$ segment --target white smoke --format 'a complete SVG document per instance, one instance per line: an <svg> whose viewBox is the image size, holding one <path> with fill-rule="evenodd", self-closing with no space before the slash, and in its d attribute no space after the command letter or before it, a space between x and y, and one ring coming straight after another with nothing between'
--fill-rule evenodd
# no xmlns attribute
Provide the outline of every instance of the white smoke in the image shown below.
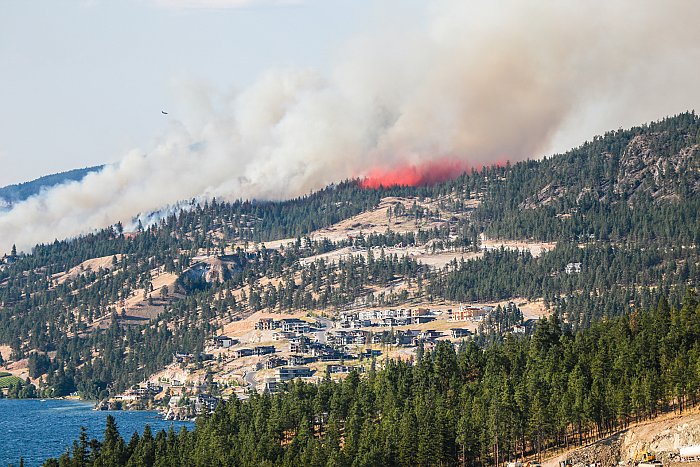
<svg viewBox="0 0 700 467"><path fill-rule="evenodd" d="M278 199L303 194L340 179L363 175L369 168L411 164L452 155L474 166L541 155L555 145L579 143L599 131L654 119L698 106L700 89L695 82L700 66L700 3L681 0L661 2L646 0L573 2L512 0L501 2L452 0L431 3L423 28L391 28L355 39L328 77L312 70L271 70L243 92L228 94L191 83L183 87L181 110L171 113L175 121L153 149L132 151L119 162L78 182L55 187L0 214L0 251L7 251L13 243L25 250L37 243L73 236L195 197Z"/></svg>

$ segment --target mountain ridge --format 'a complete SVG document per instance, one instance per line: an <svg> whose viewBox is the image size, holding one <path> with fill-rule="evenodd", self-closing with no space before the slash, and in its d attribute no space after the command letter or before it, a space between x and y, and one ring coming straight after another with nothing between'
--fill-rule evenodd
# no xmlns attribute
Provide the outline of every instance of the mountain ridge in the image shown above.
<svg viewBox="0 0 700 467"><path fill-rule="evenodd" d="M643 127L612 132L567 153L542 160L487 167L432 186L363 189L357 181L347 181L286 202L209 200L128 233L120 224L81 237L36 246L30 254L18 254L0 266L0 342L12 348L7 367L33 382L12 393L57 396L77 392L83 397L117 402L129 397L135 384L165 385L185 397L196 397L189 387L204 387L210 397L246 396L249 385L261 387L272 370L258 369L268 357L243 355L242 349L273 347L277 356L318 359L310 364L318 381L331 364L305 353L311 346L293 347L303 355L290 354L293 342L256 331L251 316L258 314L302 319L308 326L337 331L345 314L386 310L427 310L432 321L416 324L393 324L392 332L422 331L396 349L381 327L361 326L357 332L381 335L376 342L337 347L339 362L355 359L360 351L381 352L384 359L419 359L421 342L427 355L443 342L457 345L461 338L448 335L455 325L479 349L531 339L540 317L550 315L548 332L574 336L611 319L623 326L639 310L653 310L663 300L679 308L700 277L697 173L680 169L696 166L700 120L690 112ZM219 349L211 342L223 329L236 331L234 350ZM568 188L528 206L523 206L555 183ZM481 313L482 321L450 318L463 305L470 316ZM373 358L357 358L367 373ZM154 397L138 403L162 403ZM661 189L648 192L653 180ZM186 386L170 384L184 377ZM164 377L163 368L179 376Z"/></svg>
<svg viewBox="0 0 700 467"><path fill-rule="evenodd" d="M70 170L62 172L46 175L30 181L0 187L0 208L4 207L6 209L10 208L14 204L23 201L32 196L39 194L41 190L51 188L57 185L72 181L81 181L88 173L96 172L104 168L104 165L94 166Z"/></svg>

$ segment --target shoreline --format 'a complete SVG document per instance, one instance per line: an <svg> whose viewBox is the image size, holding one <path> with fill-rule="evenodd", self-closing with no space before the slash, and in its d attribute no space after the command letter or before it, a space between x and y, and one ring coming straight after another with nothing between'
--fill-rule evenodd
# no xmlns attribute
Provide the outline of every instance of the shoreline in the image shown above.
<svg viewBox="0 0 700 467"><path fill-rule="evenodd" d="M128 438L135 432L142 433L146 425L150 426L154 435L162 430L168 431L172 427L177 434L183 426L190 432L195 425L188 422L164 420L158 411L130 411L101 413L91 409L94 401L82 400L76 398L64 399L54 398L44 400L34 399L0 399L0 440L0 467L11 463L18 465L20 456L24 458L25 464L32 467L42 465L47 458L57 458L78 439L81 425L87 428L89 438L102 439L105 428L105 419L109 414L115 418L120 435Z"/></svg>

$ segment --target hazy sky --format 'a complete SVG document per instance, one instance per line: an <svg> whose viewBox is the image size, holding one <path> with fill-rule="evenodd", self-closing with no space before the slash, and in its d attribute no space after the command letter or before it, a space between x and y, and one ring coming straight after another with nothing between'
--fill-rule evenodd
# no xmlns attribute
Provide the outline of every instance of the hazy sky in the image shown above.
<svg viewBox="0 0 700 467"><path fill-rule="evenodd" d="M175 96L184 83L196 82L232 92L248 85L267 69L289 66L326 69L348 39L370 25L387 3L368 0L314 0L280 2L259 0L127 0L112 1L2 0L0 7L0 186L27 180L58 171L119 160L129 149L149 146L171 121L179 118ZM403 0L392 2L405 16L415 15L419 2ZM170 111L168 116L162 115L161 110Z"/></svg>
<svg viewBox="0 0 700 467"><path fill-rule="evenodd" d="M415 89L444 87L421 69L408 67L405 74L395 70L408 60L433 67L420 38L414 51L408 29L426 26L440 30L447 23L448 36L461 35L465 65L459 55L447 59L459 68L487 65L498 80L512 71L523 74L517 51L504 64L489 63L490 57L508 57L508 48L530 47L525 54L541 49L546 60L566 61L566 51L554 51L557 41L572 49L583 79L557 78L572 72L569 62L559 69L546 62L541 73L528 86L544 80L578 88L593 82L597 88L585 94L585 101L561 117L554 112L549 147L531 155L529 145L521 149L534 158L553 151L563 151L605 130L638 124L699 106L699 90L695 84L697 51L687 40L678 54L668 53L679 48L677 40L664 49L665 37L685 35L684 28L693 28L694 2L640 3L634 0L600 1L589 5L574 1L508 2L463 2L464 8L455 8L460 2L445 0L260 0L2 0L0 10L0 186L74 168L119 161L133 148L147 154L173 126L193 119L191 101L202 101L197 95L218 95L222 102L252 86L268 69L311 69L323 76L337 74L354 50L371 57L375 50L385 52L367 60L366 68L378 70L375 77L364 73L358 80L382 82L382 74L400 82L408 74L416 77ZM511 104L498 102L499 87L489 77L472 90L497 107ZM645 9L658 9L663 18L654 30L643 17ZM443 10L461 10L459 14L444 13L437 21L427 19L432 11L446 6ZM447 83L447 99L466 99L453 90L460 83ZM523 79L510 83L505 96L516 95ZM548 98L547 106L557 102L558 95L545 93L534 99ZM487 51L474 61L473 48ZM373 41L355 48L357 38ZM578 30L587 32L580 38L570 39ZM545 42L536 44L542 28ZM459 78L470 70L461 69L454 76ZM508 27L517 31L510 40ZM503 157L521 157L525 154L507 154ZM440 44L439 33L430 39ZM697 37L688 32L690 43Z"/></svg>
<svg viewBox="0 0 700 467"><path fill-rule="evenodd" d="M0 252L76 235L122 221L126 226L153 222L185 199L287 199L347 178L423 171L425 175L535 157L569 149L606 131L633 126L700 107L700 27L700 2L687 0L307 0L126 0L57 1L0 0L0 186L63 170L113 161L104 171L43 192L0 213Z"/></svg>

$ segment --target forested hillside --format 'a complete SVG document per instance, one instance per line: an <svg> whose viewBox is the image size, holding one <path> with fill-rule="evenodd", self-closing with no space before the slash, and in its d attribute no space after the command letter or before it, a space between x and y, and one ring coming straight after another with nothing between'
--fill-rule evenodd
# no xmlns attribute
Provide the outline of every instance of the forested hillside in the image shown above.
<svg viewBox="0 0 700 467"><path fill-rule="evenodd" d="M116 390L138 381L167 362L176 350L198 351L216 326L213 321L258 308L282 309L342 306L367 293L367 287L404 277L420 283L415 295L464 301L504 299L513 296L542 297L563 323L576 329L603 317L615 316L656 302L659 286L677 304L685 286L696 284L698 276L698 238L700 230L698 151L700 122L695 114L684 114L647 126L610 133L565 154L501 167L488 167L435 186L363 189L351 180L301 198L284 202L212 202L172 215L151 227L126 235L120 225L81 238L37 246L31 254L14 256L0 271L0 342L11 345L16 360L40 351L40 366L33 365L32 377L47 374L46 385L58 395L78 389L85 397L98 397L111 386ZM304 235L370 209L389 195L438 200L443 214L413 207L396 213L417 225L426 216L442 220L444 226L398 238L393 232L338 241L299 241L294 249L249 251L240 259L238 270L223 282L201 288L181 279L165 300L160 316L136 327L120 320L120 303L138 291L151 300L161 292L152 288L154 273L183 274L195 256L240 252L241 245ZM362 258L332 264L316 261L302 268L298 259L345 246L419 244L438 239L444 248L477 248L480 232L503 238L555 240L559 246L538 258L516 251L487 251L482 257L452 263L442 270L431 269L404 256L367 264ZM111 266L62 279L56 277L90 258L113 257ZM287 291L257 285L256 277L279 276ZM247 285L246 302L236 301L230 291ZM582 263L579 274L563 274L567 263ZM468 200L479 200L475 211L467 212ZM303 269L302 282L289 279ZM388 297L391 304L403 297Z"/></svg>
<svg viewBox="0 0 700 467"><path fill-rule="evenodd" d="M668 410L682 410L697 403L700 395L700 371L687 371L700 365L700 308L695 294L687 294L680 309L671 308L663 298L656 308L593 324L587 330L574 334L563 331L556 319L541 321L530 339L511 338L482 350L472 343L464 343L456 352L451 344L441 344L431 353L426 353L414 364L394 360L363 378L353 372L340 384L327 379L320 384L291 383L287 392L281 395L257 394L244 403L235 398L219 406L214 414L198 419L195 432L166 433L135 435L127 442L120 437L112 421L108 421L103 444L82 437L66 455L46 466L149 465L283 465L336 466L411 465L492 465L556 447L576 445Z"/></svg>
<svg viewBox="0 0 700 467"><path fill-rule="evenodd" d="M485 303L521 298L542 301L552 319L541 324L531 339L480 335L457 353L443 345L418 363L379 361L370 378L351 376L345 383L293 384L288 395L255 397L248 403L233 401L212 418L201 422L197 432L154 441L187 456L203 451L189 448L230 438L237 447L261 438L263 451L240 447L226 457L277 464L326 463L321 459L384 461L400 451L422 459L489 463L496 457L568 442L656 413L667 404L695 402L695 382L673 380L670 367L696 358L692 337L696 307L691 289L698 285L700 226L700 119L692 112L636 128L611 132L566 153L541 160L483 168L433 186L364 189L357 180L344 181L304 197L282 202L211 200L127 233L120 224L83 237L36 246L29 254L9 252L0 266L0 342L11 348L6 364L26 364L35 389L17 387L13 394L66 395L77 391L81 397L103 399L147 378L170 363L177 352L201 353L206 341L226 325L256 312L324 311L331 314L361 306L402 306L407 303ZM632 365L622 379L600 369L589 348L608 364L622 352L626 362L648 361L647 369ZM521 242L553 242L539 253L517 247L488 248L481 243L488 238ZM497 401L515 424L507 438L492 438L500 430L489 417ZM431 263L414 254L419 249L432 255L453 255L450 261ZM581 373L587 393L572 393L572 376ZM435 439L425 446L422 431L400 434L403 427L420 426ZM575 421L564 403L579 407ZM369 211L372 221L354 221ZM376 217L379 204L390 207ZM612 340L612 328L623 334ZM599 343L599 335L615 342ZM628 339L629 349L617 348ZM262 426L248 421L266 419Z"/></svg>

